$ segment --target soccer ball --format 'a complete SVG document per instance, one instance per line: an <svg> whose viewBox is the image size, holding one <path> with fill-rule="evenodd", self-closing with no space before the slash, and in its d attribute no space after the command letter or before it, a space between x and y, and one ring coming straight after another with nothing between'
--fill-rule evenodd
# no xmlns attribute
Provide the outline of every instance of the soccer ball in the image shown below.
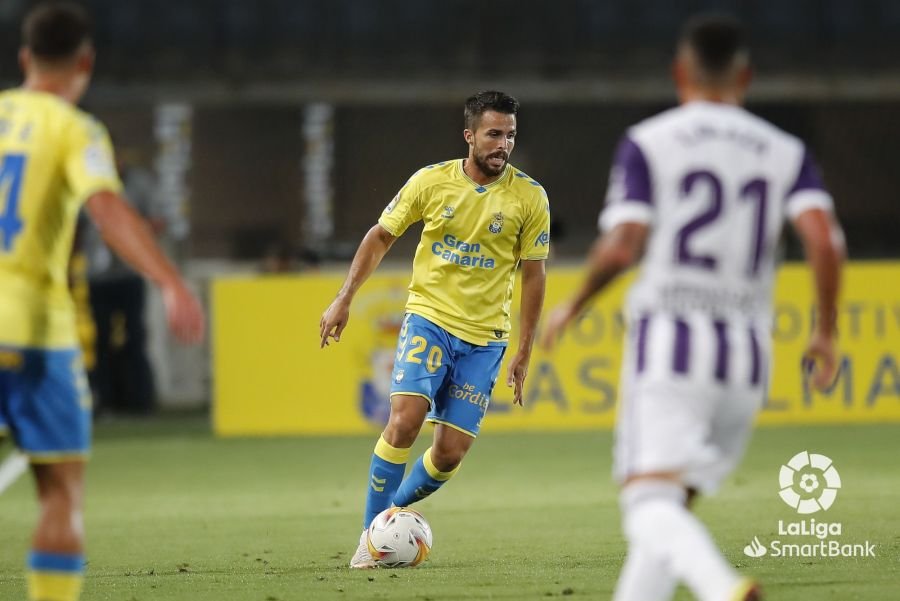
<svg viewBox="0 0 900 601"><path fill-rule="evenodd" d="M404 507L392 507L377 515L367 530L366 540L369 552L379 566L393 568L417 566L426 560L432 547L432 531L424 517L417 511Z"/></svg>

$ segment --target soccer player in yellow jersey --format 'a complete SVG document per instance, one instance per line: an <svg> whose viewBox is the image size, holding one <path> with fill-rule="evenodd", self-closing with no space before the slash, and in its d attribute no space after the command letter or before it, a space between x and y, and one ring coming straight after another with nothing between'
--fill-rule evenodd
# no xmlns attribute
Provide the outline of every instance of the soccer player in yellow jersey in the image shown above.
<svg viewBox="0 0 900 601"><path fill-rule="evenodd" d="M376 566L365 541L365 530L377 514L391 506L407 506L430 495L454 475L478 433L493 390L510 331L510 307L516 268L522 263L521 314L518 349L508 365L507 384L514 387L514 402L520 404L545 286L544 262L548 255L550 214L547 194L537 182L507 162L515 144L518 102L504 93L489 90L466 100L464 137L469 147L468 157L427 166L415 173L386 207L377 224L364 236L343 286L320 320L321 346L338 341L347 323L353 296L396 240L412 224L421 220L425 226L415 256L406 315L400 333L392 378L390 419L374 450L369 475L365 516L359 546L349 565L352 569ZM433 444L415 463L404 480L410 449L426 419L435 425Z"/></svg>
<svg viewBox="0 0 900 601"><path fill-rule="evenodd" d="M22 87L0 93L0 423L32 464L41 511L28 560L28 598L33 601L76 601L80 595L84 568L82 512L85 462L90 446L91 401L78 349L74 307L67 288L67 266L77 214L83 205L113 250L161 287L171 329L184 342L200 341L205 322L201 307L171 263L164 257L145 223L121 197L110 141L102 125L75 107L89 83L94 61L89 19L81 7L70 3L37 6L25 18L20 62L26 76Z"/></svg>

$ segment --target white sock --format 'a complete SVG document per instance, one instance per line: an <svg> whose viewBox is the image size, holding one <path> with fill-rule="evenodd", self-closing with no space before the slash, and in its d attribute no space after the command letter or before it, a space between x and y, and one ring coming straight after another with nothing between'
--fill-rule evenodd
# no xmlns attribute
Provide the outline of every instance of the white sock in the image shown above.
<svg viewBox="0 0 900 601"><path fill-rule="evenodd" d="M665 568L668 574L683 582L700 601L728 601L742 581L737 573L725 560L700 521L687 510L685 504L686 493L678 483L664 480L640 480L627 485L621 495L624 517L625 532L630 548L639 549ZM645 571L640 575L632 576L634 580L659 578L658 572ZM647 570L645 566L638 565L636 569Z"/></svg>
<svg viewBox="0 0 900 601"><path fill-rule="evenodd" d="M677 583L674 576L663 561L646 550L629 543L628 554L618 580L612 601L668 601L672 597Z"/></svg>

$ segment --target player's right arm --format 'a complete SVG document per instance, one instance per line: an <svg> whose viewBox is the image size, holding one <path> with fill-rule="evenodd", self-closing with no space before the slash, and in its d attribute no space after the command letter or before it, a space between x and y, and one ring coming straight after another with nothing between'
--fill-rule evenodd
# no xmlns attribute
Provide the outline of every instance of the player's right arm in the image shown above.
<svg viewBox="0 0 900 601"><path fill-rule="evenodd" d="M353 260L348 274L343 285L334 300L324 312L320 320L320 331L321 341L320 348L327 346L329 337L339 343L341 333L348 323L350 305L355 294L361 286L375 270L396 239L393 235L380 224L376 224L367 232L359 246Z"/></svg>
<svg viewBox="0 0 900 601"><path fill-rule="evenodd" d="M566 327L582 313L594 296L604 289L617 277L641 259L647 243L655 213L649 169L642 149L627 135L621 139L617 148L611 173L605 208L601 213L599 226L603 232L596 240L587 258L587 271L581 285L569 299L550 312L541 339L542 346L548 351L555 345Z"/></svg>
<svg viewBox="0 0 900 601"><path fill-rule="evenodd" d="M552 349L564 331L587 307L593 297L605 288L621 274L638 262L643 255L650 232L649 226L643 223L623 221L597 238L589 253L586 263L586 274L579 287L569 300L560 304L550 312L541 339L541 346L547 350Z"/></svg>
<svg viewBox="0 0 900 601"><path fill-rule="evenodd" d="M421 219L420 198L421 187L418 176L420 172L412 176L384 210L376 225L369 230L363 239L354 257L347 277L336 297L323 314L320 320L320 348L328 346L330 338L339 343L341 334L348 322L350 305L354 296L360 287L375 270L396 239L412 224Z"/></svg>
<svg viewBox="0 0 900 601"><path fill-rule="evenodd" d="M110 191L101 191L90 196L85 205L85 209L100 232L107 245L120 257L142 275L157 284L162 292L170 329L184 343L197 343L202 339L204 331L204 316L200 303L186 286L177 269L167 258L158 245L147 222L117 193Z"/></svg>

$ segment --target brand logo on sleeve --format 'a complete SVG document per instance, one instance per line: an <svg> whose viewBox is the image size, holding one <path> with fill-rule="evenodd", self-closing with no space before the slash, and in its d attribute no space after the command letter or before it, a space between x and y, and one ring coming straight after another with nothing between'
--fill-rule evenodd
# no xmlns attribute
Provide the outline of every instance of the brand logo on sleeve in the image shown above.
<svg viewBox="0 0 900 601"><path fill-rule="evenodd" d="M534 245L535 247L540 246L547 246L550 241L550 237L548 232L542 231L536 239Z"/></svg>
<svg viewBox="0 0 900 601"><path fill-rule="evenodd" d="M104 147L99 144L93 144L84 149L84 163L86 171L92 176L96 177L111 178L116 176L116 171L110 156Z"/></svg>

